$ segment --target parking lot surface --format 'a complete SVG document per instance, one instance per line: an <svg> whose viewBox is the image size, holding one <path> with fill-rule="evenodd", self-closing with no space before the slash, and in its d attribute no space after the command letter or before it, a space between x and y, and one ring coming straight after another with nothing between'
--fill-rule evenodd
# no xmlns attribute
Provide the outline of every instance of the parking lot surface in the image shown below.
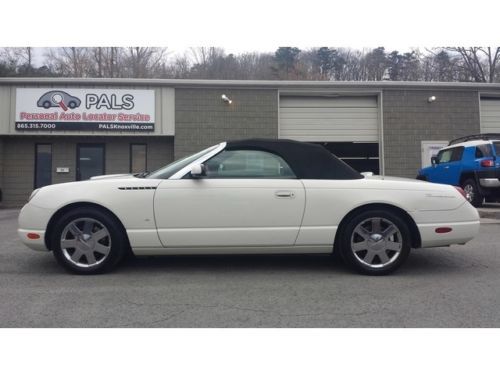
<svg viewBox="0 0 500 375"><path fill-rule="evenodd" d="M142 258L131 260L110 274L95 276L77 276L67 274L58 266L50 253L35 252L24 247L17 238L17 210L0 210L0 327L500 327L500 225L493 220L481 225L480 235L467 245L413 251L406 264L396 274L384 277L371 277L354 274L340 263L327 256L199 256Z"/></svg>

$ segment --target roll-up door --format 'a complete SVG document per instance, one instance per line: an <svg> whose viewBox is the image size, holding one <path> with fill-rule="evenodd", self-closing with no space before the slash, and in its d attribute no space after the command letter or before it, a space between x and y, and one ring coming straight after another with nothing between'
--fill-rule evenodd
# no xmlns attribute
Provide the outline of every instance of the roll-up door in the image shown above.
<svg viewBox="0 0 500 375"><path fill-rule="evenodd" d="M284 138L314 142L379 142L379 136L377 97L331 97L281 96L280 101L280 138Z"/></svg>
<svg viewBox="0 0 500 375"><path fill-rule="evenodd" d="M500 98L481 98L480 104L481 122L481 133L500 133Z"/></svg>

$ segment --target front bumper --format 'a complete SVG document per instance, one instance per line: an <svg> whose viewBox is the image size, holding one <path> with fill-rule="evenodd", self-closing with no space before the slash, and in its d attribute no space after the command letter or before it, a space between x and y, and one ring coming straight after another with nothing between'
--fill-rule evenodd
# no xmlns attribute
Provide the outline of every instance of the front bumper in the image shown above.
<svg viewBox="0 0 500 375"><path fill-rule="evenodd" d="M21 241L28 247L34 250L41 251L49 251L45 243L45 237L47 225L54 212L52 210L36 206L28 202L22 209L19 215L18 222L18 234Z"/></svg>
<svg viewBox="0 0 500 375"><path fill-rule="evenodd" d="M24 244L31 249L38 251L50 251L46 246L45 241L45 231L38 230L34 230L18 229L18 233L19 237ZM34 234L38 235L38 238L31 238L27 235L32 235Z"/></svg>

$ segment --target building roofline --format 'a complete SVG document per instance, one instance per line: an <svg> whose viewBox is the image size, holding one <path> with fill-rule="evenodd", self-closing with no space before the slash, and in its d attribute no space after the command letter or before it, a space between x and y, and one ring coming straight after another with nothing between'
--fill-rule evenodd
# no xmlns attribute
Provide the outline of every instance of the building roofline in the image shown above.
<svg viewBox="0 0 500 375"><path fill-rule="evenodd" d="M144 86L187 87L248 87L278 89L282 88L291 89L324 88L322 89L349 88L392 89L408 88L429 89L459 89L500 90L500 83L446 82L400 81L291 81L269 80L218 80L196 79L147 79L125 78L71 78L49 77L2 77L0 80L0 85L20 85L35 84L39 85L50 84L50 85L59 84L95 85L95 84L123 86L135 85Z"/></svg>

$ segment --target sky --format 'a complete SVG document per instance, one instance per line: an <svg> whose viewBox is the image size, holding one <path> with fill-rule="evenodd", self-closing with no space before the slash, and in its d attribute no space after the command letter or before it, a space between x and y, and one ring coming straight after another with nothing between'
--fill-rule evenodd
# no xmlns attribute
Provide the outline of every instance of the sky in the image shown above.
<svg viewBox="0 0 500 375"><path fill-rule="evenodd" d="M17 0L2 4L2 15L11 15L3 18L0 24L0 46L139 46L168 46L170 50L180 53L192 46L219 46L230 52L239 53L245 51L274 51L279 46L297 46L301 48L324 46L350 47L356 48L385 46L389 50L409 50L412 46L489 45L498 45L498 18L500 2L487 0L466 1L462 0L421 0L409 3L399 0L368 0L346 1L324 0L274 0L228 1L218 2L198 0L168 1L160 2L156 0L87 0L83 2L66 2L63 6L47 7L45 2L34 0ZM43 52L38 52L37 61L43 61Z"/></svg>

